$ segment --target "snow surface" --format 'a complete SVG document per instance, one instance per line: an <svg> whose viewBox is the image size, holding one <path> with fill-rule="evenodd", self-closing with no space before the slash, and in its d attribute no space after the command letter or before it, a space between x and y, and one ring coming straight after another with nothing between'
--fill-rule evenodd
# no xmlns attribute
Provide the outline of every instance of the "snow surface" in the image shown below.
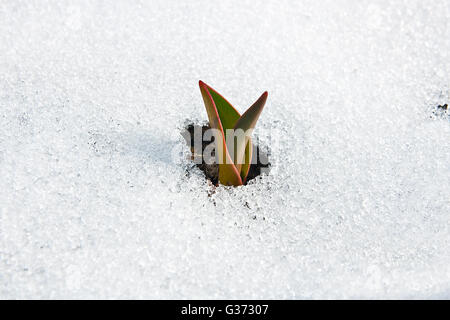
<svg viewBox="0 0 450 320"><path fill-rule="evenodd" d="M0 10L0 298L450 298L450 121L443 117L431 117L434 106L449 102L450 41L450 4L449 0L345 1L167 1L2 1ZM179 132L187 120L206 121L206 114L198 87L199 78L214 87L243 112L266 89L270 96L255 133L271 152L272 172L242 188L212 188L185 157L188 150Z"/></svg>

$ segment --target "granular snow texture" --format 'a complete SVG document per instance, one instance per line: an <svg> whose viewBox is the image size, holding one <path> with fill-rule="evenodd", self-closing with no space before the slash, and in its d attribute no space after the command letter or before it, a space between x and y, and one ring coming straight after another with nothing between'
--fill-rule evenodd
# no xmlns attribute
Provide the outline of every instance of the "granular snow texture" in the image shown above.
<svg viewBox="0 0 450 320"><path fill-rule="evenodd" d="M362 298L450 298L450 117L434 116L436 106L449 103L450 39L450 4L449 0L335 1L86 1L2 1L0 10L0 298ZM187 158L188 149L180 133L188 119L201 123L207 119L198 85L199 78L218 90L242 112L267 89L270 96L254 133L270 152L271 172L240 188L212 187Z"/></svg>

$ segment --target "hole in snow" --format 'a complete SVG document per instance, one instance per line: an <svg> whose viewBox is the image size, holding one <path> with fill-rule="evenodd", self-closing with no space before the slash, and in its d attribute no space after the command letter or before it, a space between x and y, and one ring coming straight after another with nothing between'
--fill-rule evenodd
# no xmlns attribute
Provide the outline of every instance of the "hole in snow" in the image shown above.
<svg viewBox="0 0 450 320"><path fill-rule="evenodd" d="M214 185L218 185L218 176L219 172L217 163L207 164L212 162L202 156L209 153L204 151L214 140L214 136L210 139L202 139L202 153L196 153L194 146L194 136L195 130L201 130L202 137L205 137L206 131L210 129L209 124L199 125L190 122L181 133L185 140L191 151L191 159L195 162L197 167L205 174L206 179L210 180ZM248 175L246 184L250 181L263 173L268 174L270 170L269 155L256 144L254 142L253 147L253 156L256 156L257 162L251 164ZM210 153L212 157L216 156L214 151ZM253 141L258 140L254 137Z"/></svg>

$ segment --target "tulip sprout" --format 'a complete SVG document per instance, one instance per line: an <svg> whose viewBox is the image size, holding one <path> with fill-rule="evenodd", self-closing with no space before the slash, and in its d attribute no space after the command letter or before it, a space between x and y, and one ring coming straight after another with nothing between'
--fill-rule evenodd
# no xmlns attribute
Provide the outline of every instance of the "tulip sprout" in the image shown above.
<svg viewBox="0 0 450 320"><path fill-rule="evenodd" d="M209 121L210 126L213 132L216 155L216 160L219 166L219 182L224 185L231 186L239 186L245 184L252 161L253 154L251 136L252 132L263 109L268 95L267 91L263 93L259 99L242 115L223 97L219 93L203 82L199 81L200 90L203 98Z"/></svg>

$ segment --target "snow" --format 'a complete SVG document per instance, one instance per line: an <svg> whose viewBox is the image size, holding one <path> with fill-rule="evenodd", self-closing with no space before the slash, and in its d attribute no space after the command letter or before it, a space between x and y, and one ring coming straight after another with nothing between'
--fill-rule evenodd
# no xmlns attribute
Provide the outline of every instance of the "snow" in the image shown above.
<svg viewBox="0 0 450 320"><path fill-rule="evenodd" d="M450 2L446 0L370 1L167 1L35 1L0 1L0 298L313 298L450 298L450 119L432 116L435 106L449 102L450 40ZM218 90L242 112L267 89L270 97L254 132L271 152L272 172L241 188L212 188L185 157L188 151L180 132L188 119L201 123L207 119L198 86L199 78Z"/></svg>

